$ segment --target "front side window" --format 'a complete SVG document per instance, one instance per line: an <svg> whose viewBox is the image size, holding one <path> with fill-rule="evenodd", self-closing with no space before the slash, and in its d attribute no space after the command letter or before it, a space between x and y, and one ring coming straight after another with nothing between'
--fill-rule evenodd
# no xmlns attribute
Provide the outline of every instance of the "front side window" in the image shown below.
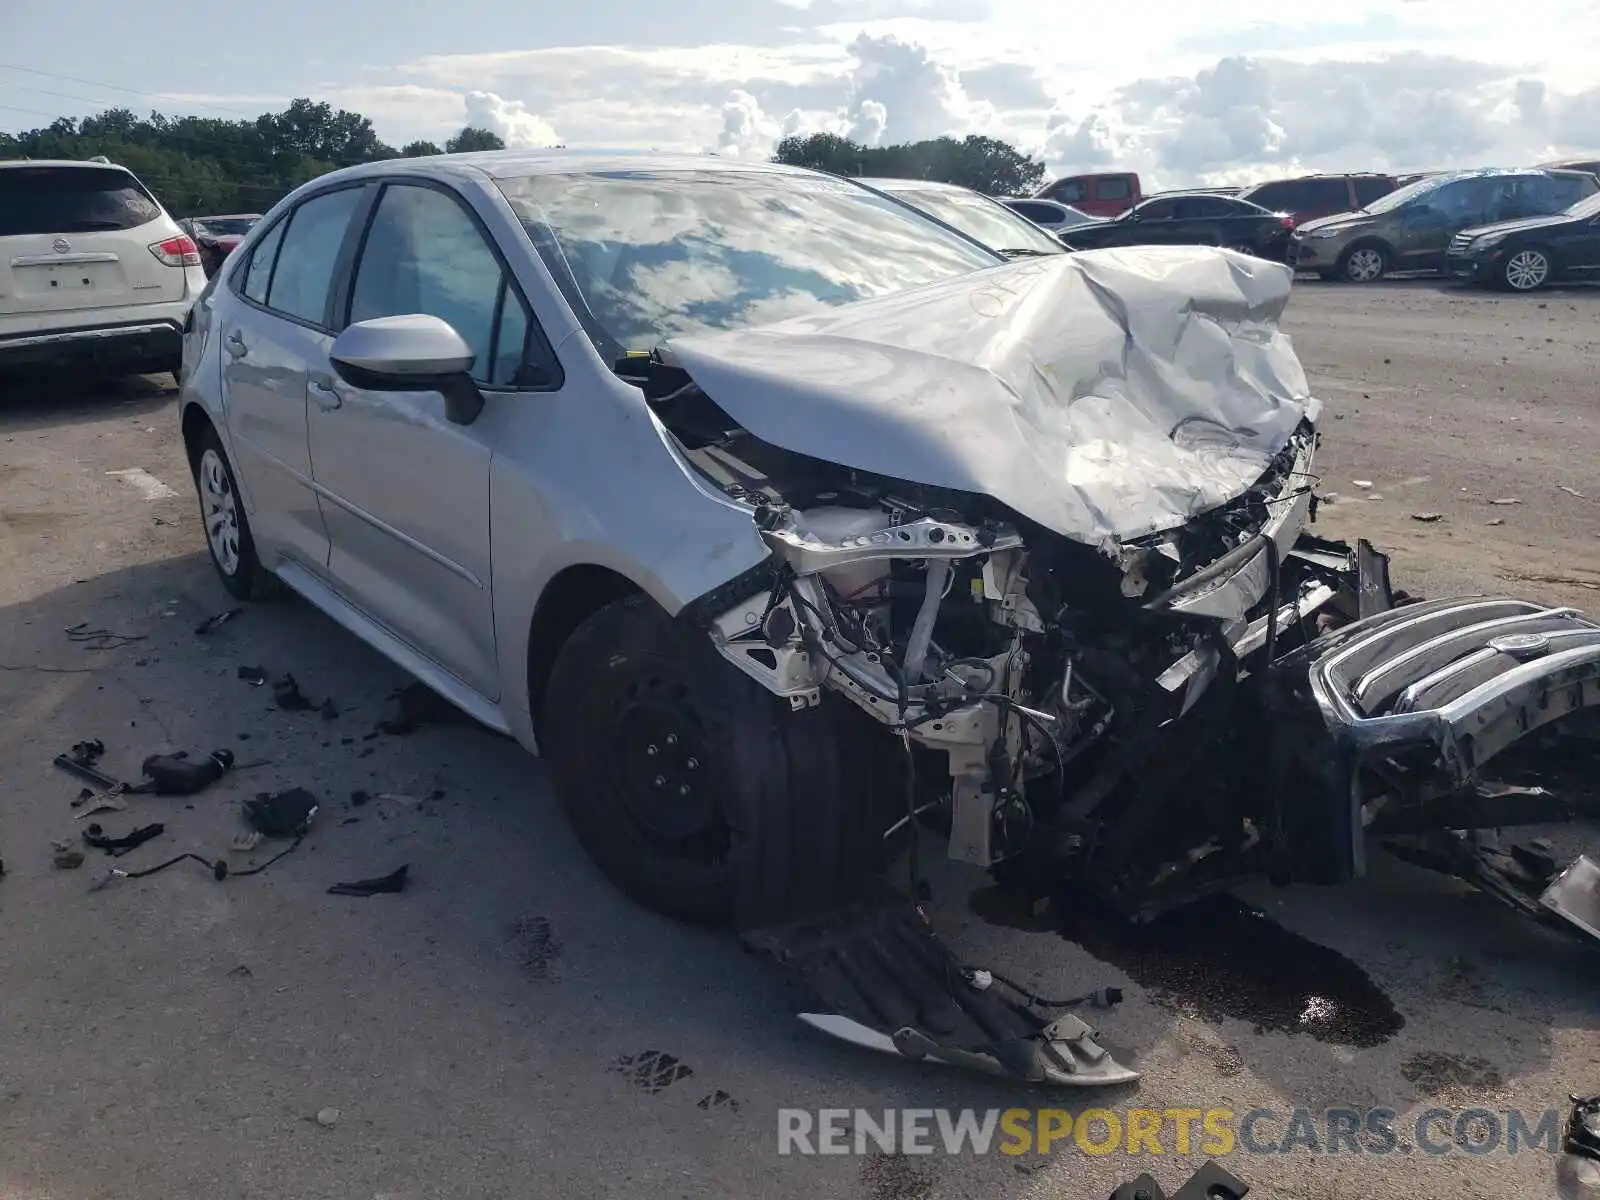
<svg viewBox="0 0 1600 1200"><path fill-rule="evenodd" d="M1169 220L1174 218L1176 214L1176 201L1170 198L1149 201L1135 209L1130 211L1137 215L1137 219L1142 221L1163 220Z"/></svg>
<svg viewBox="0 0 1600 1200"><path fill-rule="evenodd" d="M1295 210L1304 207L1298 194L1298 185L1292 182L1281 182L1263 185L1247 192L1246 196L1250 201L1268 209Z"/></svg>
<svg viewBox="0 0 1600 1200"><path fill-rule="evenodd" d="M1121 200L1128 199L1131 194L1130 181L1125 177L1104 178L1097 182L1097 195L1100 200Z"/></svg>
<svg viewBox="0 0 1600 1200"><path fill-rule="evenodd" d="M258 304L265 305L275 260L287 225L286 220L279 220L252 248L248 264L243 274L243 295Z"/></svg>
<svg viewBox="0 0 1600 1200"><path fill-rule="evenodd" d="M509 283L499 261L470 215L457 200L437 189L413 185L390 185L384 190L371 221L355 271L348 317L351 323L389 315L428 314L448 322L470 346L474 355L473 378L483 386L506 387L518 385L530 323L524 301Z"/></svg>
<svg viewBox="0 0 1600 1200"><path fill-rule="evenodd" d="M842 179L806 173L726 169L578 171L496 179L553 278L603 354L653 348L671 337L764 324L902 290L1000 263L1002 259L887 197Z"/></svg>
<svg viewBox="0 0 1600 1200"><path fill-rule="evenodd" d="M1392 180L1379 177L1357 178L1355 182L1356 200L1359 207L1368 206L1383 196L1394 190L1395 186Z"/></svg>
<svg viewBox="0 0 1600 1200"><path fill-rule="evenodd" d="M288 228L284 234L265 302L269 308L320 327L325 323L330 287L339 254L351 217L362 193L360 188L346 188L312 197L300 204L288 218Z"/></svg>

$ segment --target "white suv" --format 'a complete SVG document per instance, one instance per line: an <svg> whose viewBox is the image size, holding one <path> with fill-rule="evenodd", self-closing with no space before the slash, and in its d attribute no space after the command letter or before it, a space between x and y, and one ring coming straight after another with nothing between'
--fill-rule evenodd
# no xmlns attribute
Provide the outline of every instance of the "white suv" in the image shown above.
<svg viewBox="0 0 1600 1200"><path fill-rule="evenodd" d="M207 282L197 247L129 170L104 161L0 161L0 372L66 366L141 373L179 370L182 330L190 306Z"/></svg>

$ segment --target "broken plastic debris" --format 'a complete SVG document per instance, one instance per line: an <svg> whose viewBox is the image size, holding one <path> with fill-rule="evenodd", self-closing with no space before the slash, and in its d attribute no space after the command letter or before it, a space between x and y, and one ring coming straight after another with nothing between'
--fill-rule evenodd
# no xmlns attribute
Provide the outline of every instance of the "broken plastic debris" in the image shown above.
<svg viewBox="0 0 1600 1200"><path fill-rule="evenodd" d="M231 839L230 849L237 852L246 853L254 850L260 843L263 835L255 830L247 833L237 834Z"/></svg>
<svg viewBox="0 0 1600 1200"><path fill-rule="evenodd" d="M1513 497L1504 497L1489 500L1490 505L1505 506L1519 504L1522 502L1519 498Z"/></svg>
<svg viewBox="0 0 1600 1200"><path fill-rule="evenodd" d="M1423 513L1412 513L1412 519L1422 522L1429 523L1437 522L1442 520L1442 514L1433 512L1425 512Z"/></svg>
<svg viewBox="0 0 1600 1200"><path fill-rule="evenodd" d="M336 1124L341 1115L340 1110L334 1107L325 1107L316 1113L315 1119L320 1126L330 1127Z"/></svg>
<svg viewBox="0 0 1600 1200"><path fill-rule="evenodd" d="M459 723L465 719L460 710L431 689L419 682L415 682L390 694L389 701L390 708L378 722L378 729L385 734L403 736L425 726Z"/></svg>
<svg viewBox="0 0 1600 1200"><path fill-rule="evenodd" d="M195 634L199 636L204 636L208 635L240 614L242 609L235 607L213 615L196 627Z"/></svg>
<svg viewBox="0 0 1600 1200"><path fill-rule="evenodd" d="M337 883L328 889L329 894L348 896L366 897L382 894L398 893L404 890L408 877L409 864L404 864L388 875L346 883Z"/></svg>
<svg viewBox="0 0 1600 1200"><path fill-rule="evenodd" d="M96 795L92 798L83 802L83 806L75 815L79 819L102 812L125 811L127 807L126 801L119 795L106 793Z"/></svg>
<svg viewBox="0 0 1600 1200"><path fill-rule="evenodd" d="M253 799L244 801L245 815L252 827L265 836L272 837L295 836L303 833L318 810L318 801L307 789L296 787L277 793L258 793Z"/></svg>
<svg viewBox="0 0 1600 1200"><path fill-rule="evenodd" d="M1505 522L1503 518L1493 518L1484 523L1488 526L1499 526L1504 524Z"/></svg>
<svg viewBox="0 0 1600 1200"><path fill-rule="evenodd" d="M274 700L279 708L288 711L308 711L318 706L304 696L292 674L286 674L273 684Z"/></svg>
<svg viewBox="0 0 1600 1200"><path fill-rule="evenodd" d="M1363 489L1369 489L1374 486L1373 482L1369 480L1359 479L1352 479L1353 486Z"/></svg>
<svg viewBox="0 0 1600 1200"><path fill-rule="evenodd" d="M1585 498L1582 493L1576 489L1564 484L1557 484L1558 489L1577 498Z"/></svg>
<svg viewBox="0 0 1600 1200"><path fill-rule="evenodd" d="M53 864L56 869L63 870L77 869L83 866L85 859L84 852L74 849L58 850L53 856Z"/></svg>
<svg viewBox="0 0 1600 1200"><path fill-rule="evenodd" d="M83 833L83 842L113 856L119 856L161 835L164 831L164 825L159 822L136 828L123 837L111 837L105 834L101 826L93 822Z"/></svg>
<svg viewBox="0 0 1600 1200"><path fill-rule="evenodd" d="M142 765L142 773L150 781L131 790L165 796L190 795L197 793L220 778L235 766L235 757L229 749L219 749L198 760L191 760L186 751L147 757Z"/></svg>
<svg viewBox="0 0 1600 1200"><path fill-rule="evenodd" d="M237 677L253 686L263 686L267 680L267 674L264 668L258 666L240 665L237 669Z"/></svg>

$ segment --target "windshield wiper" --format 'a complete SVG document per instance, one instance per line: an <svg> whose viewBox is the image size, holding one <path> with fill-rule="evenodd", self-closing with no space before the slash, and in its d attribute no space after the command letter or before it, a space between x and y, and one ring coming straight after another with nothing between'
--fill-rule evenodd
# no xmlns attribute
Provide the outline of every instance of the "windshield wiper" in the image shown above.
<svg viewBox="0 0 1600 1200"><path fill-rule="evenodd" d="M1002 248L996 252L1007 258L1049 256L1058 252L1027 248Z"/></svg>

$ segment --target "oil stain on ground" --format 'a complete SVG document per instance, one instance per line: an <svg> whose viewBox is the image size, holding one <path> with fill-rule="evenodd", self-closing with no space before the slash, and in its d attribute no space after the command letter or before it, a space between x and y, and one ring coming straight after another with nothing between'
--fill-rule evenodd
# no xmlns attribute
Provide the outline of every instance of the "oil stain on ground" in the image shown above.
<svg viewBox="0 0 1600 1200"><path fill-rule="evenodd" d="M1340 953L1287 930L1260 911L1226 894L1208 897L1142 925L1131 923L1092 899L1059 896L1046 909L1011 890L995 886L973 894L973 913L991 924L1037 931L1054 930L1102 961L1121 969L1162 1007L1215 1022L1228 1018L1250 1021L1257 1030L1304 1034L1326 1043L1361 1048L1381 1045L1401 1029L1405 1021L1389 998L1360 967Z"/></svg>

